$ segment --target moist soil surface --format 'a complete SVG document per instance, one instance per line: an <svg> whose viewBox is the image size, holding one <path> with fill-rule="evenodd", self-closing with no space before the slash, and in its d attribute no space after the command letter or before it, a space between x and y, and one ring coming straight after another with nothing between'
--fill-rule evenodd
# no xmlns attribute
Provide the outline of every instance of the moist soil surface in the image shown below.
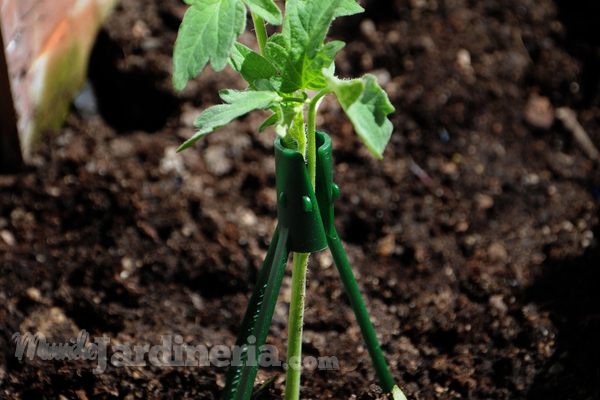
<svg viewBox="0 0 600 400"><path fill-rule="evenodd" d="M342 192L336 203L336 223L395 380L410 399L600 399L600 290L598 203L600 176L590 145L582 145L553 113L560 107L570 108L594 145L600 148L600 46L596 34L597 1L472 0L363 0L365 14L336 20L329 37L348 42L337 59L337 75L347 78L374 73L397 110L391 117L395 129L382 161L371 156L332 97L322 103L318 125L333 137L334 177ZM276 225L276 209L273 131L256 133L267 112L254 112L199 141L194 147L177 155L174 150L194 132L193 121L202 110L219 102L218 89L246 87L229 67L218 74L208 68L179 94L171 88L172 48L186 5L178 0L123 0L100 34L91 59L88 91L79 96L62 130L47 133L30 166L19 174L0 176L0 397L10 399L218 399L223 389L225 367L108 366L104 373L95 376L96 360L46 360L15 357L15 333L41 332L49 343L69 343L83 329L93 338L108 337L111 345L159 346L162 335L178 335L189 345L233 346L247 302ZM328 249L310 257L303 354L314 357L337 357L339 370L304 370L301 398L368 399L386 398L376 385L373 368ZM284 362L291 278L285 278L268 339ZM260 370L256 385L274 377L258 397L281 400L285 374L280 366ZM245 32L240 40L253 46L253 33Z"/></svg>

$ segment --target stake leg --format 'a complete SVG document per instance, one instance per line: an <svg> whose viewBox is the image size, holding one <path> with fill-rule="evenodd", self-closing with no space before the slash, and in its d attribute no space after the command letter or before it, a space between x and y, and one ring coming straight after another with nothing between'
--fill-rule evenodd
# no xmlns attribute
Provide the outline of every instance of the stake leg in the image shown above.
<svg viewBox="0 0 600 400"><path fill-rule="evenodd" d="M242 322L240 332L236 341L236 349L243 349L240 357L236 359L236 353L227 374L226 384L222 400L248 400L251 395L259 365L260 354L259 349L265 344L284 273L288 255L287 245L289 230L278 226L275 231L256 284L252 294ZM251 336L255 337L253 343L248 343ZM250 345L254 351L249 352Z"/></svg>
<svg viewBox="0 0 600 400"><path fill-rule="evenodd" d="M327 241L334 261L338 270L346 292L348 294L351 305L357 319L361 332L369 353L381 386L384 392L388 393L392 391L394 384L381 349L364 303L357 283L337 232L334 229L327 234Z"/></svg>

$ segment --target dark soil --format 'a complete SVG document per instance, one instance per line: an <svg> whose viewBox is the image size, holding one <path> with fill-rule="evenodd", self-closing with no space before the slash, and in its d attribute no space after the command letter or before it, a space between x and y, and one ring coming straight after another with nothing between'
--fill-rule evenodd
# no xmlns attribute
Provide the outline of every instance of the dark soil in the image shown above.
<svg viewBox="0 0 600 400"><path fill-rule="evenodd" d="M594 144L600 148L600 44L596 35L599 7L597 1L505 0L363 0L365 14L336 21L329 36L348 42L337 62L338 75L351 78L370 71L380 79L397 111L391 117L396 128L382 162L370 155L333 99L324 101L319 126L333 136L335 179L343 193L336 203L337 225L396 381L410 399L457 398L486 399L600 399L600 290L600 256L598 219L599 169L560 121L552 122L552 107L571 107ZM188 344L232 345L276 222L273 132L255 133L266 114L253 113L200 141L193 149L175 155L175 148L195 132L191 123L201 110L219 102L217 89L245 86L229 68L218 74L208 68L180 94L171 89L171 51L186 4L177 0L123 0L101 33L91 61L90 79L97 93L97 109L73 109L62 131L49 132L27 171L0 177L0 397L11 399L217 399L224 383L225 368L108 367L105 373L93 376L94 361L16 360L13 333L43 332L49 342L65 343L83 328L93 336L110 336L111 344L160 345L160 334L180 334ZM304 344L305 355L338 357L340 371L306 371L301 398L372 399L381 397L353 315L328 250L311 257ZM289 281L286 277L268 341L285 354ZM278 377L261 396L265 399L282 399L284 371L276 368L259 371L259 380ZM246 32L242 40L251 44L252 34Z"/></svg>

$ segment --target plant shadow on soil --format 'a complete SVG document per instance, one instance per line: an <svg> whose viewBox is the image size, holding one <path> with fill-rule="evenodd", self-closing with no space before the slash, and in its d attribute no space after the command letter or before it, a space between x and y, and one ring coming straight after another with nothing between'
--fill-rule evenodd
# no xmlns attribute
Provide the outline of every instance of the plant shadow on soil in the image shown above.
<svg viewBox="0 0 600 400"><path fill-rule="evenodd" d="M558 0L557 2L559 19L564 23L567 32L565 46L568 52L573 56L581 60L583 64L582 79L583 103L583 107L588 107L598 100L600 84L600 54L597 49L600 47L600 35L598 35L598 17L600 14L600 2L593 0Z"/></svg>
<svg viewBox="0 0 600 400"><path fill-rule="evenodd" d="M581 256L547 264L541 277L527 290L526 299L539 305L541 310L548 311L551 319L558 330L555 353L538 374L529 390L528 399L563 398L574 398L578 399L595 398L600 392L600 345L598 341L598 332L600 332L600 291L597 287L600 283L600 248L596 247L587 251ZM595 237L599 237L600 229L596 228L594 232ZM582 369L588 374L581 374Z"/></svg>
<svg viewBox="0 0 600 400"><path fill-rule="evenodd" d="M179 109L179 103L176 97L169 93L156 87L156 81L165 77L156 75L155 71L142 70L134 67L124 70L117 65L124 62L123 51L115 41L111 40L105 31L100 31L91 54L88 72L88 78L94 89L99 113L106 122L118 132L122 132L139 130L152 133L157 131L164 127L169 117Z"/></svg>
<svg viewBox="0 0 600 400"><path fill-rule="evenodd" d="M596 246L587 249L583 255L559 260L552 256L552 244L545 249L547 259L551 261L545 263L544 272L525 293L525 300L538 304L541 310L548 311L551 319L558 329L557 346L553 355L536 377L528 393L528 399L561 398L596 398L600 392L600 345L598 338L600 327L600 247ZM600 2L593 0L557 0L558 16L566 28L565 47L572 56L578 58L582 63L581 85L583 94L580 106L586 108L598 102L600 83L600 37L598 33L597 19L600 14ZM594 238L600 237L600 228L596 227L594 231ZM595 182L594 190L598 189L599 182ZM581 374L581 370L587 370L588 374Z"/></svg>

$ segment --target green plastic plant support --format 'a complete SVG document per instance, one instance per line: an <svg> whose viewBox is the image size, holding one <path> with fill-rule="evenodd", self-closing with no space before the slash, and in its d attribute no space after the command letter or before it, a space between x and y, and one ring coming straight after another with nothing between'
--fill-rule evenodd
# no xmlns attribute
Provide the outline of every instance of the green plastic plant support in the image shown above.
<svg viewBox="0 0 600 400"><path fill-rule="evenodd" d="M275 141L276 178L278 213L278 224L244 316L236 343L236 347L241 350L241 354L230 367L227 376L223 400L246 400L250 399L259 365L260 351L249 351L250 345L259 350L265 344L285 269L289 252L311 253L323 250L329 246L335 263L355 314L377 375L384 392L391 392L394 385L356 281L334 226L333 200L339 196L339 188L333 182L331 139L325 133L317 131L317 159L316 194L312 187L302 155L297 151L284 148L279 137Z"/></svg>
<svg viewBox="0 0 600 400"><path fill-rule="evenodd" d="M325 231L328 245L344 286L345 290L349 297L350 303L356 317L364 340L383 391L387 393L392 391L394 384L381 349L375 332L350 265L334 225L334 215L333 200L338 197L340 193L339 188L333 181L332 156L331 138L323 132L317 132L317 163L316 188L322 221Z"/></svg>

